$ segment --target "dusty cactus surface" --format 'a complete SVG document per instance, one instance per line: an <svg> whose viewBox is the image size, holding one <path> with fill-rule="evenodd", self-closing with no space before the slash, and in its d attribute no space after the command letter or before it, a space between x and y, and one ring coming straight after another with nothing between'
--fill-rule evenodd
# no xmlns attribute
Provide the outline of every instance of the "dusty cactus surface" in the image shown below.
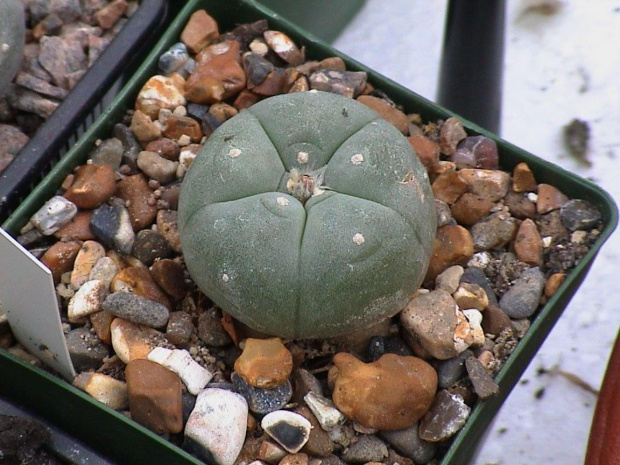
<svg viewBox="0 0 620 465"><path fill-rule="evenodd" d="M182 247L188 270L202 291L227 313L259 331L283 337L308 338L337 336L370 325L401 310L423 279L430 259L436 228L434 201L426 171L406 139L391 125L363 104L334 94L313 91L276 96L254 105L228 121L212 134L194 161L183 183L179 207L179 226Z"/></svg>
<svg viewBox="0 0 620 465"><path fill-rule="evenodd" d="M19 68L23 49L25 35L24 8L21 0L2 0L0 3L0 95L4 92L5 88L13 78Z"/></svg>

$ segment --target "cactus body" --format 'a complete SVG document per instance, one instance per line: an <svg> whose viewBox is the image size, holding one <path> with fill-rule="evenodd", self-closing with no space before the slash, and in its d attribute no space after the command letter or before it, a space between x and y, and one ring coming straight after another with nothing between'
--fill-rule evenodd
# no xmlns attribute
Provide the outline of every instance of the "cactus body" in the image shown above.
<svg viewBox="0 0 620 465"><path fill-rule="evenodd" d="M25 23L23 5L20 0L2 0L0 3L0 94L2 94L15 75L20 66L23 51L25 32Z"/></svg>
<svg viewBox="0 0 620 465"><path fill-rule="evenodd" d="M226 122L212 134L195 159L183 183L179 207L179 227L183 252L189 272L202 291L226 312L255 329L272 335L295 338L331 337L366 327L398 312L421 283L429 263L436 226L434 202L427 174L408 142L396 129L363 104L334 94L312 91L275 96L258 103Z"/></svg>

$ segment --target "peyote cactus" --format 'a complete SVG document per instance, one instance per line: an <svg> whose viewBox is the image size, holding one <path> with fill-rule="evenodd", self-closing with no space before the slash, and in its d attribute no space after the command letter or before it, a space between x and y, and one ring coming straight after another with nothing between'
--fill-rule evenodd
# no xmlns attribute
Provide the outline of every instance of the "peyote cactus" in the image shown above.
<svg viewBox="0 0 620 465"><path fill-rule="evenodd" d="M24 44L25 32L24 8L21 0L0 0L0 96L4 91L6 86L10 83L20 66Z"/></svg>
<svg viewBox="0 0 620 465"><path fill-rule="evenodd" d="M183 252L188 270L200 289L226 312L256 330L287 338L312 338L336 336L366 327L398 312L423 280L430 259L436 226L434 201L427 174L408 142L394 127L360 102L333 94L311 91L272 97L258 103L229 120L214 132L198 154L186 176L181 191L178 221Z"/></svg>

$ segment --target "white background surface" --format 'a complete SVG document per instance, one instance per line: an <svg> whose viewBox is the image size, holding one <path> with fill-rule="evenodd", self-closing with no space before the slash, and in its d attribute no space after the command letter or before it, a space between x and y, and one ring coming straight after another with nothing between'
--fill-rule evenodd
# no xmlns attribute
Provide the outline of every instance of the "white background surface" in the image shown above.
<svg viewBox="0 0 620 465"><path fill-rule="evenodd" d="M525 10L533 1L507 0L502 128L500 133L504 139L564 168L595 181L620 202L620 0L564 0L558 12L548 16ZM474 465L582 464L596 399L594 395L559 375L537 375L537 369L558 366L563 370L575 374L594 387L599 389L620 320L620 287L618 283L620 246L619 232L604 245L585 281L498 415ZM336 48L410 89L432 100L436 92L446 6L446 0L368 0L364 8L335 42ZM575 117L587 121L592 131L588 155L593 165L589 168L572 158L563 144L562 127ZM538 400L535 395L542 387L545 394Z"/></svg>

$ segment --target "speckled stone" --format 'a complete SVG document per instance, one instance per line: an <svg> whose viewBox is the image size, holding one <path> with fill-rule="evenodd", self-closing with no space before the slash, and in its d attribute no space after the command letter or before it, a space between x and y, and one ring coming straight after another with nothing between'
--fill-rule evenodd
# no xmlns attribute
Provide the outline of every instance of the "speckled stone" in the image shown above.
<svg viewBox="0 0 620 465"><path fill-rule="evenodd" d="M145 229L138 232L135 239L131 254L147 266L151 266L157 258L168 258L172 253L168 243L158 232L149 229Z"/></svg>
<svg viewBox="0 0 620 465"><path fill-rule="evenodd" d="M143 151L138 154L137 163L138 167L149 177L157 181L162 184L166 184L176 179L176 173L179 163L168 160L153 152Z"/></svg>
<svg viewBox="0 0 620 465"><path fill-rule="evenodd" d="M464 139L458 144L456 149L450 159L459 169L466 168L499 169L499 159L497 145L494 140L485 136L469 136Z"/></svg>
<svg viewBox="0 0 620 465"><path fill-rule="evenodd" d="M499 307L512 319L529 318L538 308L545 284L545 277L537 266L526 270L522 273L509 290L500 298Z"/></svg>
<svg viewBox="0 0 620 465"><path fill-rule="evenodd" d="M165 337L168 341L176 346L182 346L188 343L195 328L192 322L191 315L183 311L177 311L172 313L171 311L166 329Z"/></svg>
<svg viewBox="0 0 620 465"><path fill-rule="evenodd" d="M104 140L92 150L89 157L95 165L103 165L108 166L113 170L119 169L122 160L123 152L123 144L118 138L114 137Z"/></svg>
<svg viewBox="0 0 620 465"><path fill-rule="evenodd" d="M435 281L435 285L436 289L443 289L450 294L452 294L457 290L459 286L460 280L464 273L463 267L459 265L455 265L448 268L438 275Z"/></svg>
<svg viewBox="0 0 620 465"><path fill-rule="evenodd" d="M79 323L85 317L93 313L100 311L103 302L108 294L108 289L105 283L99 280L92 280L84 283L70 300L68 306L68 320L73 323Z"/></svg>
<svg viewBox="0 0 620 465"><path fill-rule="evenodd" d="M157 230L168 242L171 248L176 252L181 252L181 248L177 221L178 215L177 211L171 210L159 210L156 218Z"/></svg>
<svg viewBox="0 0 620 465"><path fill-rule="evenodd" d="M602 217L600 211L588 201L577 199L573 199L566 202L560 209L560 215L563 223L570 231L585 230L589 230L595 227L600 222Z"/></svg>
<svg viewBox="0 0 620 465"><path fill-rule="evenodd" d="M132 360L145 359L157 343L155 342L162 336L160 332L152 328L135 324L119 318L115 318L112 322L110 327L112 344L115 354L126 364Z"/></svg>
<svg viewBox="0 0 620 465"><path fill-rule="evenodd" d="M63 274L72 270L75 259L81 247L81 242L75 241L71 241L67 242L57 242L54 244L41 256L40 261L51 271L55 284L58 284Z"/></svg>
<svg viewBox="0 0 620 465"><path fill-rule="evenodd" d="M521 162L515 166L513 172L512 181L512 190L517 193L528 192L535 192L537 189L537 184L534 175L529 167L526 162Z"/></svg>
<svg viewBox="0 0 620 465"><path fill-rule="evenodd" d="M168 76L174 72L179 72L185 65L190 57L189 56L188 50L185 44L181 42L174 44L164 53L159 57L158 64L158 70L164 75Z"/></svg>
<svg viewBox="0 0 620 465"><path fill-rule="evenodd" d="M198 337L208 345L218 347L229 345L232 341L230 337L223 327L221 322L222 316L221 311L214 307L204 311L199 317L198 322Z"/></svg>
<svg viewBox="0 0 620 465"><path fill-rule="evenodd" d="M161 328L165 326L168 321L169 315L168 309L164 306L158 303L127 292L114 292L107 297L101 305L102 309L114 315L136 324L156 328Z"/></svg>
<svg viewBox="0 0 620 465"><path fill-rule="evenodd" d="M439 175L432 183L432 188L435 198L444 202L451 206L456 200L467 191L468 185L464 178L460 176L459 172L453 171L449 171Z"/></svg>
<svg viewBox="0 0 620 465"><path fill-rule="evenodd" d="M360 95L366 84L367 76L366 72L352 71L346 71L335 69L326 69L313 72L309 77L309 81L311 89L320 91L324 91L338 94L350 98L355 98Z"/></svg>
<svg viewBox="0 0 620 465"><path fill-rule="evenodd" d="M111 286L111 291L127 291L149 300L156 302L169 309L173 309L171 303L168 297L156 284L147 268L143 266L130 266L121 269L115 276L112 281Z"/></svg>
<svg viewBox="0 0 620 465"><path fill-rule="evenodd" d="M73 217L77 214L77 206L62 196L54 196L49 200L30 218L30 222L44 235L51 235L70 222Z"/></svg>
<svg viewBox="0 0 620 465"><path fill-rule="evenodd" d="M474 246L474 251L479 252L484 250L488 250L500 248L511 242L517 232L517 222L511 215L506 212L500 211L490 215L473 225L470 230Z"/></svg>
<svg viewBox="0 0 620 465"><path fill-rule="evenodd" d="M393 431L384 431L380 432L381 437L385 440L395 449L406 457L412 459L415 464L428 464L435 457L437 450L436 444L422 440L419 435L419 422L415 422L412 426L401 430Z"/></svg>
<svg viewBox="0 0 620 465"><path fill-rule="evenodd" d="M469 417L471 410L465 403L460 395L450 393L446 390L441 390L437 395L430 409L420 422L419 434L421 439L430 442L440 442L450 438L461 429Z"/></svg>
<svg viewBox="0 0 620 465"><path fill-rule="evenodd" d="M458 143L467 137L467 135L460 120L456 117L449 117L441 126L439 136L439 143L442 153L449 156L453 155L456 150Z"/></svg>
<svg viewBox="0 0 620 465"><path fill-rule="evenodd" d="M155 75L146 82L138 94L136 101L136 113L139 111L150 117L151 120L157 120L160 109L166 109L173 110L178 106L186 105L186 101L184 96L185 86L185 79L176 72L170 76Z"/></svg>
<svg viewBox="0 0 620 465"><path fill-rule="evenodd" d="M246 400L251 411L260 414L266 414L283 408L289 401L292 395L292 388L291 384L288 380L274 389L264 389L253 387L240 375L233 371L231 378L235 391L242 395Z"/></svg>
<svg viewBox="0 0 620 465"><path fill-rule="evenodd" d="M452 205L451 210L452 217L460 224L466 226L472 226L486 216L494 206L494 203L489 200L472 193L466 192Z"/></svg>
<svg viewBox="0 0 620 465"><path fill-rule="evenodd" d="M90 332L87 328L79 327L69 332L66 336L67 346L71 360L75 368L78 373L84 371L96 369L100 367L104 359L110 355L109 347L104 344L96 335Z"/></svg>
<svg viewBox="0 0 620 465"><path fill-rule="evenodd" d="M538 196L536 204L538 214L545 214L555 210L559 209L569 200L568 197L557 188L548 184L540 183L537 192Z"/></svg>
<svg viewBox="0 0 620 465"><path fill-rule="evenodd" d="M380 462L388 456L388 449L384 442L376 436L372 435L360 435L359 440L346 449L342 456L343 460L348 463L375 463Z"/></svg>
<svg viewBox="0 0 620 465"><path fill-rule="evenodd" d="M492 377L479 360L473 356L467 358L465 362L466 369L472 384L475 394L481 399L485 399L498 394L499 392L499 387Z"/></svg>
<svg viewBox="0 0 620 465"><path fill-rule="evenodd" d="M90 279L90 274L93 268L98 261L105 256L105 249L102 245L95 241L85 241L82 245L76 257L71 275L71 279L70 283L73 289L77 290L83 284Z"/></svg>

